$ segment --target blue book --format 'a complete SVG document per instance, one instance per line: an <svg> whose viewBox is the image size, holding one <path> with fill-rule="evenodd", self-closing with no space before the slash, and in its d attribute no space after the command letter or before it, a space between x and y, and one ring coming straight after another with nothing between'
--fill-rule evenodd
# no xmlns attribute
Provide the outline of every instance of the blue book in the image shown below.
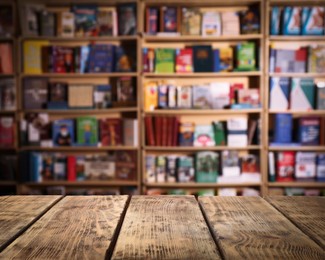
<svg viewBox="0 0 325 260"><path fill-rule="evenodd" d="M114 60L115 62L114 71L117 72L131 72L132 70L132 63L130 57L128 57L123 47L119 46L115 46L115 56Z"/></svg>
<svg viewBox="0 0 325 260"><path fill-rule="evenodd" d="M270 32L271 35L279 35L280 33L280 27L281 11L280 7L276 6L273 6L271 12Z"/></svg>
<svg viewBox="0 0 325 260"><path fill-rule="evenodd" d="M113 72L114 58L114 45L106 44L94 44L90 46L89 58L88 62L89 70L90 73L108 73Z"/></svg>
<svg viewBox="0 0 325 260"><path fill-rule="evenodd" d="M68 109L68 105L66 101L49 101L47 104L47 109L52 110L64 110Z"/></svg>
<svg viewBox="0 0 325 260"><path fill-rule="evenodd" d="M301 7L295 7L287 6L289 7L285 7L283 13L283 31L282 29L283 35L300 35L301 31L301 24L300 19L301 11Z"/></svg>
<svg viewBox="0 0 325 260"><path fill-rule="evenodd" d="M209 45L202 45L200 46L193 46L193 58L194 68L194 72L213 72L214 60L212 47Z"/></svg>
<svg viewBox="0 0 325 260"><path fill-rule="evenodd" d="M34 152L30 153L30 171L29 173L30 177L30 181L35 182L40 182L41 180L42 162L42 155L39 153Z"/></svg>
<svg viewBox="0 0 325 260"><path fill-rule="evenodd" d="M63 119L61 120L57 120L53 122L52 127L52 132L53 144L56 146L69 146L73 145L75 139L74 136L74 120L70 119Z"/></svg>
<svg viewBox="0 0 325 260"><path fill-rule="evenodd" d="M325 154L323 153L324 154L318 154L317 157L316 176L317 181L325 181Z"/></svg>
<svg viewBox="0 0 325 260"><path fill-rule="evenodd" d="M323 35L324 33L324 12L325 8L320 6L314 7L303 7L302 12L302 35ZM317 21L323 21L323 23L319 22L314 22Z"/></svg>
<svg viewBox="0 0 325 260"><path fill-rule="evenodd" d="M158 88L158 107L161 108L167 108L168 106L168 98L167 93L168 95L168 86L166 85L159 85Z"/></svg>
<svg viewBox="0 0 325 260"><path fill-rule="evenodd" d="M292 128L293 122L292 115L290 114L277 114L275 115L274 134L274 138L273 142L280 143L291 143L292 141Z"/></svg>
<svg viewBox="0 0 325 260"><path fill-rule="evenodd" d="M319 145L320 133L320 122L319 118L306 117L302 117L300 118L299 119L299 125L298 140L301 144L302 145Z"/></svg>
<svg viewBox="0 0 325 260"><path fill-rule="evenodd" d="M74 13L75 21L75 35L78 36L96 36L97 32L97 17L98 7L95 5L74 5L72 8L72 12Z"/></svg>
<svg viewBox="0 0 325 260"><path fill-rule="evenodd" d="M219 49L214 49L216 50L213 50L214 66L214 72L219 72L221 71L220 64L220 53Z"/></svg>
<svg viewBox="0 0 325 260"><path fill-rule="evenodd" d="M80 73L84 73L88 72L88 62L90 47L88 46L81 46L81 50L80 67Z"/></svg>

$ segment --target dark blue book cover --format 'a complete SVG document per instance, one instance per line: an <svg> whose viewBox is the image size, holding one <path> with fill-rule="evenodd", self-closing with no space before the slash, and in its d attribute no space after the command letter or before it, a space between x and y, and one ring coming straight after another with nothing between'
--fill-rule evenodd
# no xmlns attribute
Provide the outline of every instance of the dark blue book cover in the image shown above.
<svg viewBox="0 0 325 260"><path fill-rule="evenodd" d="M29 175L30 173L30 180L33 182L37 182L41 181L41 171L40 171L42 167L42 156L40 153L32 152L30 155L30 161L31 159L30 166L30 170Z"/></svg>
<svg viewBox="0 0 325 260"><path fill-rule="evenodd" d="M114 60L115 62L114 71L117 72L131 72L132 70L132 61L130 57L127 54L122 46L115 46L115 56Z"/></svg>
<svg viewBox="0 0 325 260"><path fill-rule="evenodd" d="M298 140L301 144L302 145L319 145L320 133L320 122L319 118L308 118L304 117L299 119L299 133Z"/></svg>
<svg viewBox="0 0 325 260"><path fill-rule="evenodd" d="M219 72L221 71L220 64L220 53L219 49L215 49L216 50L213 50L214 66L214 72Z"/></svg>
<svg viewBox="0 0 325 260"><path fill-rule="evenodd" d="M156 7L148 7L146 11L147 18L146 23L146 32L149 34L155 35L158 31L158 8Z"/></svg>
<svg viewBox="0 0 325 260"><path fill-rule="evenodd" d="M193 46L193 58L194 68L194 72L213 72L213 67L214 63L213 58L213 51L211 46L209 45L203 45L199 46Z"/></svg>
<svg viewBox="0 0 325 260"><path fill-rule="evenodd" d="M275 131L274 138L274 142L279 143L291 143L292 141L292 128L293 122L292 115L290 114L276 114L275 116L274 133Z"/></svg>
<svg viewBox="0 0 325 260"><path fill-rule="evenodd" d="M316 177L317 181L325 181L325 154L318 154L317 157L317 164Z"/></svg>
<svg viewBox="0 0 325 260"><path fill-rule="evenodd" d="M109 44L95 44L90 46L89 58L88 62L89 62L88 66L90 74L91 73L109 73L113 71L114 57L114 46Z"/></svg>
<svg viewBox="0 0 325 260"><path fill-rule="evenodd" d="M97 36L97 29L96 31L97 23L97 15L98 9L96 5L74 5L72 8L72 12L74 13L75 19L75 32L76 36Z"/></svg>
<svg viewBox="0 0 325 260"><path fill-rule="evenodd" d="M168 86L166 85L159 85L158 88L158 107L161 108L167 108L168 106L168 101L167 103L168 98L167 93L168 95Z"/></svg>
<svg viewBox="0 0 325 260"><path fill-rule="evenodd" d="M52 127L52 132L53 144L56 146L69 146L73 145L75 139L74 136L74 120L70 119L63 119L61 120L57 120L53 122Z"/></svg>
<svg viewBox="0 0 325 260"><path fill-rule="evenodd" d="M168 32L175 33L177 32L178 18L178 11L177 7L162 7L163 24L162 25L162 32Z"/></svg>
<svg viewBox="0 0 325 260"><path fill-rule="evenodd" d="M137 18L136 20L137 8L136 3L128 3L124 4L120 4L117 6L118 26L118 34L121 35L136 35L137 31Z"/></svg>

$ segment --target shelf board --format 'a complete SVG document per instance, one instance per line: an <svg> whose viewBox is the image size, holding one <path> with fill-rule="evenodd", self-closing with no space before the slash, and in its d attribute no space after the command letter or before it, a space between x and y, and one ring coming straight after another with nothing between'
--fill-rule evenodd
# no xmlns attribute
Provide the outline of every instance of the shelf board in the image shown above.
<svg viewBox="0 0 325 260"><path fill-rule="evenodd" d="M131 112L137 112L137 107L122 107L120 108L98 109L71 109L63 110L65 109L59 110L50 110L46 109L32 110L26 110L20 111L25 114L30 113L38 113L57 114L105 114L112 113Z"/></svg>
<svg viewBox="0 0 325 260"><path fill-rule="evenodd" d="M18 184L16 183L18 182L14 181L0 180L0 186L14 186Z"/></svg>
<svg viewBox="0 0 325 260"><path fill-rule="evenodd" d="M137 72L114 72L110 73L51 73L31 74L27 74L23 73L22 72L21 77L39 77L58 78L90 78L117 77L121 77L128 76L135 77L138 75Z"/></svg>
<svg viewBox="0 0 325 260"><path fill-rule="evenodd" d="M268 113L271 114L280 114L287 113L301 115L324 115L325 117L325 110L314 110L302 111L286 110L269 110Z"/></svg>
<svg viewBox="0 0 325 260"><path fill-rule="evenodd" d="M325 146L291 146L287 145L289 146L269 146L268 150L271 151L310 151L321 152L325 151Z"/></svg>
<svg viewBox="0 0 325 260"><path fill-rule="evenodd" d="M325 78L325 77L324 73L311 73L305 72L307 73L268 73L270 77L295 77L308 78L306 77L315 78Z"/></svg>
<svg viewBox="0 0 325 260"><path fill-rule="evenodd" d="M313 42L318 41L325 41L325 37L324 35L316 36L308 36L310 35L302 36L294 36L281 35L277 36L269 36L269 40L272 41L295 41L293 42L302 41L309 41Z"/></svg>
<svg viewBox="0 0 325 260"><path fill-rule="evenodd" d="M215 188L234 187L250 187L255 186L253 187L261 186L261 183L234 183L198 183L192 182L194 183L143 183L144 186L148 188Z"/></svg>
<svg viewBox="0 0 325 260"><path fill-rule="evenodd" d="M15 110L0 110L0 115L14 114L18 111Z"/></svg>
<svg viewBox="0 0 325 260"><path fill-rule="evenodd" d="M15 74L13 73L0 73L0 78L13 77L15 77Z"/></svg>
<svg viewBox="0 0 325 260"><path fill-rule="evenodd" d="M214 72L198 73L192 72L194 73L143 73L144 78L145 77L164 78L194 78L209 77L213 77L217 78L222 77L236 77L261 76L263 72L259 71L251 71L249 72Z"/></svg>
<svg viewBox="0 0 325 260"><path fill-rule="evenodd" d="M7 41L14 41L14 37L12 36L8 37L4 36L0 36L0 42Z"/></svg>
<svg viewBox="0 0 325 260"><path fill-rule="evenodd" d="M213 36L191 35L176 35L178 36L170 35L171 36L165 35L160 36L158 35L148 35L144 34L143 37L144 40L150 42L178 42L195 41L193 42L202 41L211 41L215 42L222 41L236 41L262 39L264 35L260 34L256 34L238 35L229 35Z"/></svg>
<svg viewBox="0 0 325 260"><path fill-rule="evenodd" d="M87 41L134 41L138 39L138 35L126 35L124 36L108 36L88 37L70 37L72 38L66 37L54 36L50 37L46 36L28 36L22 37L19 39L23 41L27 40L31 40L35 41L39 40L56 41L76 42Z"/></svg>
<svg viewBox="0 0 325 260"><path fill-rule="evenodd" d="M94 146L84 147L75 146L63 147L47 147L29 146L23 146L25 147L21 147L20 150L31 151L63 151L67 152L71 151L86 152L102 151L121 150L137 150L138 148L139 147L129 146L110 146L100 147Z"/></svg>
<svg viewBox="0 0 325 260"><path fill-rule="evenodd" d="M262 148L261 146L257 145L249 145L251 146L239 147L217 146L209 147L196 147L190 146L186 147L176 146L165 147L161 146L144 146L144 150L151 151L159 151L164 152L166 151L177 152L206 151L214 151L233 150L258 150Z"/></svg>
<svg viewBox="0 0 325 260"><path fill-rule="evenodd" d="M15 147L0 147L0 151L14 151L18 149L14 146Z"/></svg>
<svg viewBox="0 0 325 260"><path fill-rule="evenodd" d="M87 186L102 186L100 187L109 186L136 186L138 185L137 181L132 181L112 180L108 180L80 181L56 181L52 180L54 181L33 182L28 182L22 183L23 185L30 186L74 186L78 187Z"/></svg>
<svg viewBox="0 0 325 260"><path fill-rule="evenodd" d="M268 185L270 187L305 187L325 188L325 182L302 182L304 181L299 182L295 181L296 182L269 182Z"/></svg>
<svg viewBox="0 0 325 260"><path fill-rule="evenodd" d="M145 111L143 112L147 115L164 115L166 114L170 115L174 114L189 115L229 115L244 114L257 113L261 113L263 109L211 109L161 109L159 110L149 111Z"/></svg>

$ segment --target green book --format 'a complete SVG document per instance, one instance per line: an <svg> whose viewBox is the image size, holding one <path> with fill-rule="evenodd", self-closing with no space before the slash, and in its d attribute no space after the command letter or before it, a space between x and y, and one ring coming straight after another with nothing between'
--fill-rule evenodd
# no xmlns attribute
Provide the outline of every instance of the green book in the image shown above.
<svg viewBox="0 0 325 260"><path fill-rule="evenodd" d="M214 137L215 141L215 145L226 145L226 139L224 126L222 122L214 121L216 122L213 122Z"/></svg>
<svg viewBox="0 0 325 260"><path fill-rule="evenodd" d="M195 157L196 177L196 182L202 183L205 182L209 182L216 183L217 181L218 172L219 166L219 154L214 152L208 151L204 151L202 152L198 152Z"/></svg>
<svg viewBox="0 0 325 260"><path fill-rule="evenodd" d="M155 72L158 73L174 73L175 69L175 50L173 49L157 48L155 51Z"/></svg>
<svg viewBox="0 0 325 260"><path fill-rule="evenodd" d="M236 58L237 66L235 70L240 71L251 71L256 70L256 58L255 43L251 42L246 43L238 44L237 47Z"/></svg>
<svg viewBox="0 0 325 260"><path fill-rule="evenodd" d="M212 189L208 189L206 190L199 190L197 193L198 196L215 196L215 191Z"/></svg>
<svg viewBox="0 0 325 260"><path fill-rule="evenodd" d="M80 117L78 118L77 119L77 143L80 145L87 145L91 146L99 144L98 143L98 123L96 118L94 117Z"/></svg>
<svg viewBox="0 0 325 260"><path fill-rule="evenodd" d="M181 189L172 189L174 190L169 190L168 193L168 195L186 195L186 191Z"/></svg>

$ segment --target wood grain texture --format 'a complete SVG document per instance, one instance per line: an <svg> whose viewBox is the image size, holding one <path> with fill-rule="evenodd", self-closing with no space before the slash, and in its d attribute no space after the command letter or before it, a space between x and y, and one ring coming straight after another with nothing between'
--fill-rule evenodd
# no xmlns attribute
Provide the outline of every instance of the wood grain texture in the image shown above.
<svg viewBox="0 0 325 260"><path fill-rule="evenodd" d="M8 196L0 198L0 252L16 237L22 232L31 224L41 215L45 212L62 197L60 196Z"/></svg>
<svg viewBox="0 0 325 260"><path fill-rule="evenodd" d="M21 236L17 239L0 254L0 259L98 259L104 259L107 250L115 233L116 228L120 220L121 216L129 196L68 196L60 201Z"/></svg>
<svg viewBox="0 0 325 260"><path fill-rule="evenodd" d="M220 259L217 248L206 224L197 202L193 196L133 196L128 209L111 259L210 259Z"/></svg>
<svg viewBox="0 0 325 260"><path fill-rule="evenodd" d="M325 197L288 197L280 196L278 197L266 197L266 200L270 203L286 216L289 219L306 234L311 238L325 250Z"/></svg>
<svg viewBox="0 0 325 260"><path fill-rule="evenodd" d="M319 246L273 207L260 197L199 197L199 202L207 218L215 238L216 239L222 254L225 259L325 259L325 253Z"/></svg>

